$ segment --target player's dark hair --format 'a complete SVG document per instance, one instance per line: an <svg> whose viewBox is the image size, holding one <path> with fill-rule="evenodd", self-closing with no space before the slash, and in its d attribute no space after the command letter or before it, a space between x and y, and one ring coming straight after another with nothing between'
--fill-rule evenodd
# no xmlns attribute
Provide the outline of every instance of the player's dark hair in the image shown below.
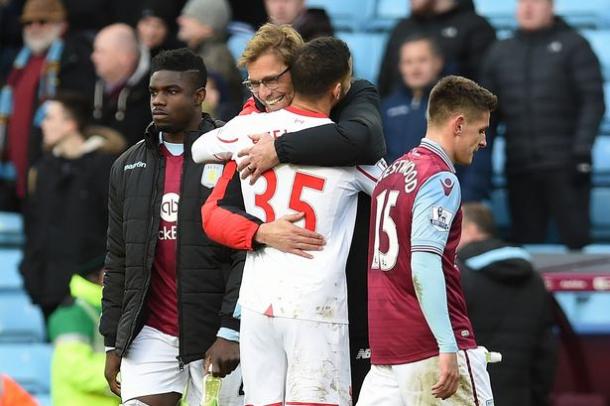
<svg viewBox="0 0 610 406"><path fill-rule="evenodd" d="M474 224L482 232L491 237L495 236L497 231L495 221L492 212L485 204L479 203L469 203L465 203L462 205L463 223L469 222Z"/></svg>
<svg viewBox="0 0 610 406"><path fill-rule="evenodd" d="M452 114L463 114L472 117L481 113L495 111L497 104L497 97L488 90L469 79L459 76L447 76L439 81L433 88L430 95L427 113L427 119L429 124L438 124L443 122L449 118Z"/></svg>
<svg viewBox="0 0 610 406"><path fill-rule="evenodd" d="M79 132L84 135L85 128L89 125L92 114L92 106L90 100L82 95L82 94L70 91L62 91L55 96L49 99L49 101L55 101L61 104L66 114L75 121Z"/></svg>
<svg viewBox="0 0 610 406"><path fill-rule="evenodd" d="M194 83L195 88L205 87L207 83L207 70L202 58L187 48L180 48L178 49L162 51L153 58L151 64L151 75L158 71L164 70L182 72L192 72L194 77Z"/></svg>
<svg viewBox="0 0 610 406"><path fill-rule="evenodd" d="M350 61L350 52L346 43L339 39L331 37L319 37L305 44L298 52L291 70L292 79L295 92L307 98L314 98L324 95L332 85L343 80L349 75L351 70Z"/></svg>

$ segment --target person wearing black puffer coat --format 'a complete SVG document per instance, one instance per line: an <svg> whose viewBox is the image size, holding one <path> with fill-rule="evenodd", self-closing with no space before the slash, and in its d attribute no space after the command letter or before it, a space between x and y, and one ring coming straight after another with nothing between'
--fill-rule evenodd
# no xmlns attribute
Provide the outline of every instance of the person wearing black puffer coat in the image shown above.
<svg viewBox="0 0 610 406"><path fill-rule="evenodd" d="M557 222L561 242L573 249L578 249L589 243L590 224L589 214L591 159L592 147L604 114L603 81L598 60L586 39L561 19L554 16L552 0L519 0L517 11L519 28L514 37L499 42L491 48L482 69L481 83L499 96L499 106L496 119L505 123L507 185L512 226L512 241L519 243L543 243L547 234L547 227L551 218Z"/></svg>
<svg viewBox="0 0 610 406"><path fill-rule="evenodd" d="M489 350L502 353L502 363L488 365L496 406L544 406L549 404L548 398L554 379L557 345L556 338L553 332L553 317L551 299L542 279L535 271L529 259L529 255L523 248L511 246L495 238L495 227L492 212L481 203L467 203L462 206L462 232L458 252L458 262L461 268L462 284L470 318L478 343Z"/></svg>

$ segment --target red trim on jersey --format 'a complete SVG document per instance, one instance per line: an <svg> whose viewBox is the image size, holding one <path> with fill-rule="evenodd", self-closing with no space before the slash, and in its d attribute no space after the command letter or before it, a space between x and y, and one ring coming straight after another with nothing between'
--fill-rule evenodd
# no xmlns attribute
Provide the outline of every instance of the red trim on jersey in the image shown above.
<svg viewBox="0 0 610 406"><path fill-rule="evenodd" d="M228 185L236 171L237 165L235 161L231 161L226 164L222 175L201 209L203 230L209 238L221 244L235 249L248 250L253 250L252 243L259 226L258 224L238 214L232 212L218 205L218 202L224 197Z"/></svg>
<svg viewBox="0 0 610 406"><path fill-rule="evenodd" d="M326 403L308 402L288 402L284 403L287 405L310 406L338 406L338 404L332 403Z"/></svg>
<svg viewBox="0 0 610 406"><path fill-rule="evenodd" d="M470 363L469 357L467 353L467 350L464 350L465 357L468 371L471 382L471 383L473 389L473 393L474 401L475 406L479 406L479 404L477 396L475 383Z"/></svg>
<svg viewBox="0 0 610 406"><path fill-rule="evenodd" d="M274 317L273 308L271 303L264 313L264 315L268 316L269 317Z"/></svg>
<svg viewBox="0 0 610 406"><path fill-rule="evenodd" d="M286 110L293 113L298 115L311 117L322 118L328 118L328 115L321 113L309 110L301 109L297 107L293 106L289 106L284 109Z"/></svg>
<svg viewBox="0 0 610 406"><path fill-rule="evenodd" d="M359 166L356 166L356 169L370 179L375 182L379 181L378 180L378 179L371 174L367 172Z"/></svg>
<svg viewBox="0 0 610 406"><path fill-rule="evenodd" d="M218 136L217 135L217 139L221 142L226 143L233 143L238 141L238 138L236 138L228 140L223 139Z"/></svg>
<svg viewBox="0 0 610 406"><path fill-rule="evenodd" d="M283 406L283 402L278 402L274 403L262 405L265 406ZM243 405L246 406L254 406L254 404L245 404L247 405Z"/></svg>
<svg viewBox="0 0 610 406"><path fill-rule="evenodd" d="M242 115L246 115L261 112L257 109L254 97L250 97L245 103L242 108L242 110L239 114L240 116Z"/></svg>

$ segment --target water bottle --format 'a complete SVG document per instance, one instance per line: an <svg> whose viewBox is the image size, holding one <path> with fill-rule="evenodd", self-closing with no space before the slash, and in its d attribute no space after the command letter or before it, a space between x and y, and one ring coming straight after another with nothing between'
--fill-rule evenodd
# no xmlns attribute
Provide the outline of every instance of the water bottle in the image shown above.
<svg viewBox="0 0 610 406"><path fill-rule="evenodd" d="M219 406L219 396L222 383L222 379L218 377L212 376L212 365L210 364L208 369L208 373L204 377L203 381L204 393L204 397L202 401L201 406Z"/></svg>
<svg viewBox="0 0 610 406"><path fill-rule="evenodd" d="M487 363L497 363L502 361L502 354L498 352L488 351L486 351L485 356L486 354L486 359Z"/></svg>

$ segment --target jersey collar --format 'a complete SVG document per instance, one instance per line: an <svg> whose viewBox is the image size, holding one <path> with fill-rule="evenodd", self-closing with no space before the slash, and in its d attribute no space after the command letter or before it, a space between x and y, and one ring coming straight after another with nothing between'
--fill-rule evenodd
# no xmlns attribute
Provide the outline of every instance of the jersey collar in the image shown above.
<svg viewBox="0 0 610 406"><path fill-rule="evenodd" d="M420 146L429 150L439 156L447 165L450 169L452 173L455 173L456 171L453 163L447 154L440 145L436 142L427 138L423 138L421 141Z"/></svg>

